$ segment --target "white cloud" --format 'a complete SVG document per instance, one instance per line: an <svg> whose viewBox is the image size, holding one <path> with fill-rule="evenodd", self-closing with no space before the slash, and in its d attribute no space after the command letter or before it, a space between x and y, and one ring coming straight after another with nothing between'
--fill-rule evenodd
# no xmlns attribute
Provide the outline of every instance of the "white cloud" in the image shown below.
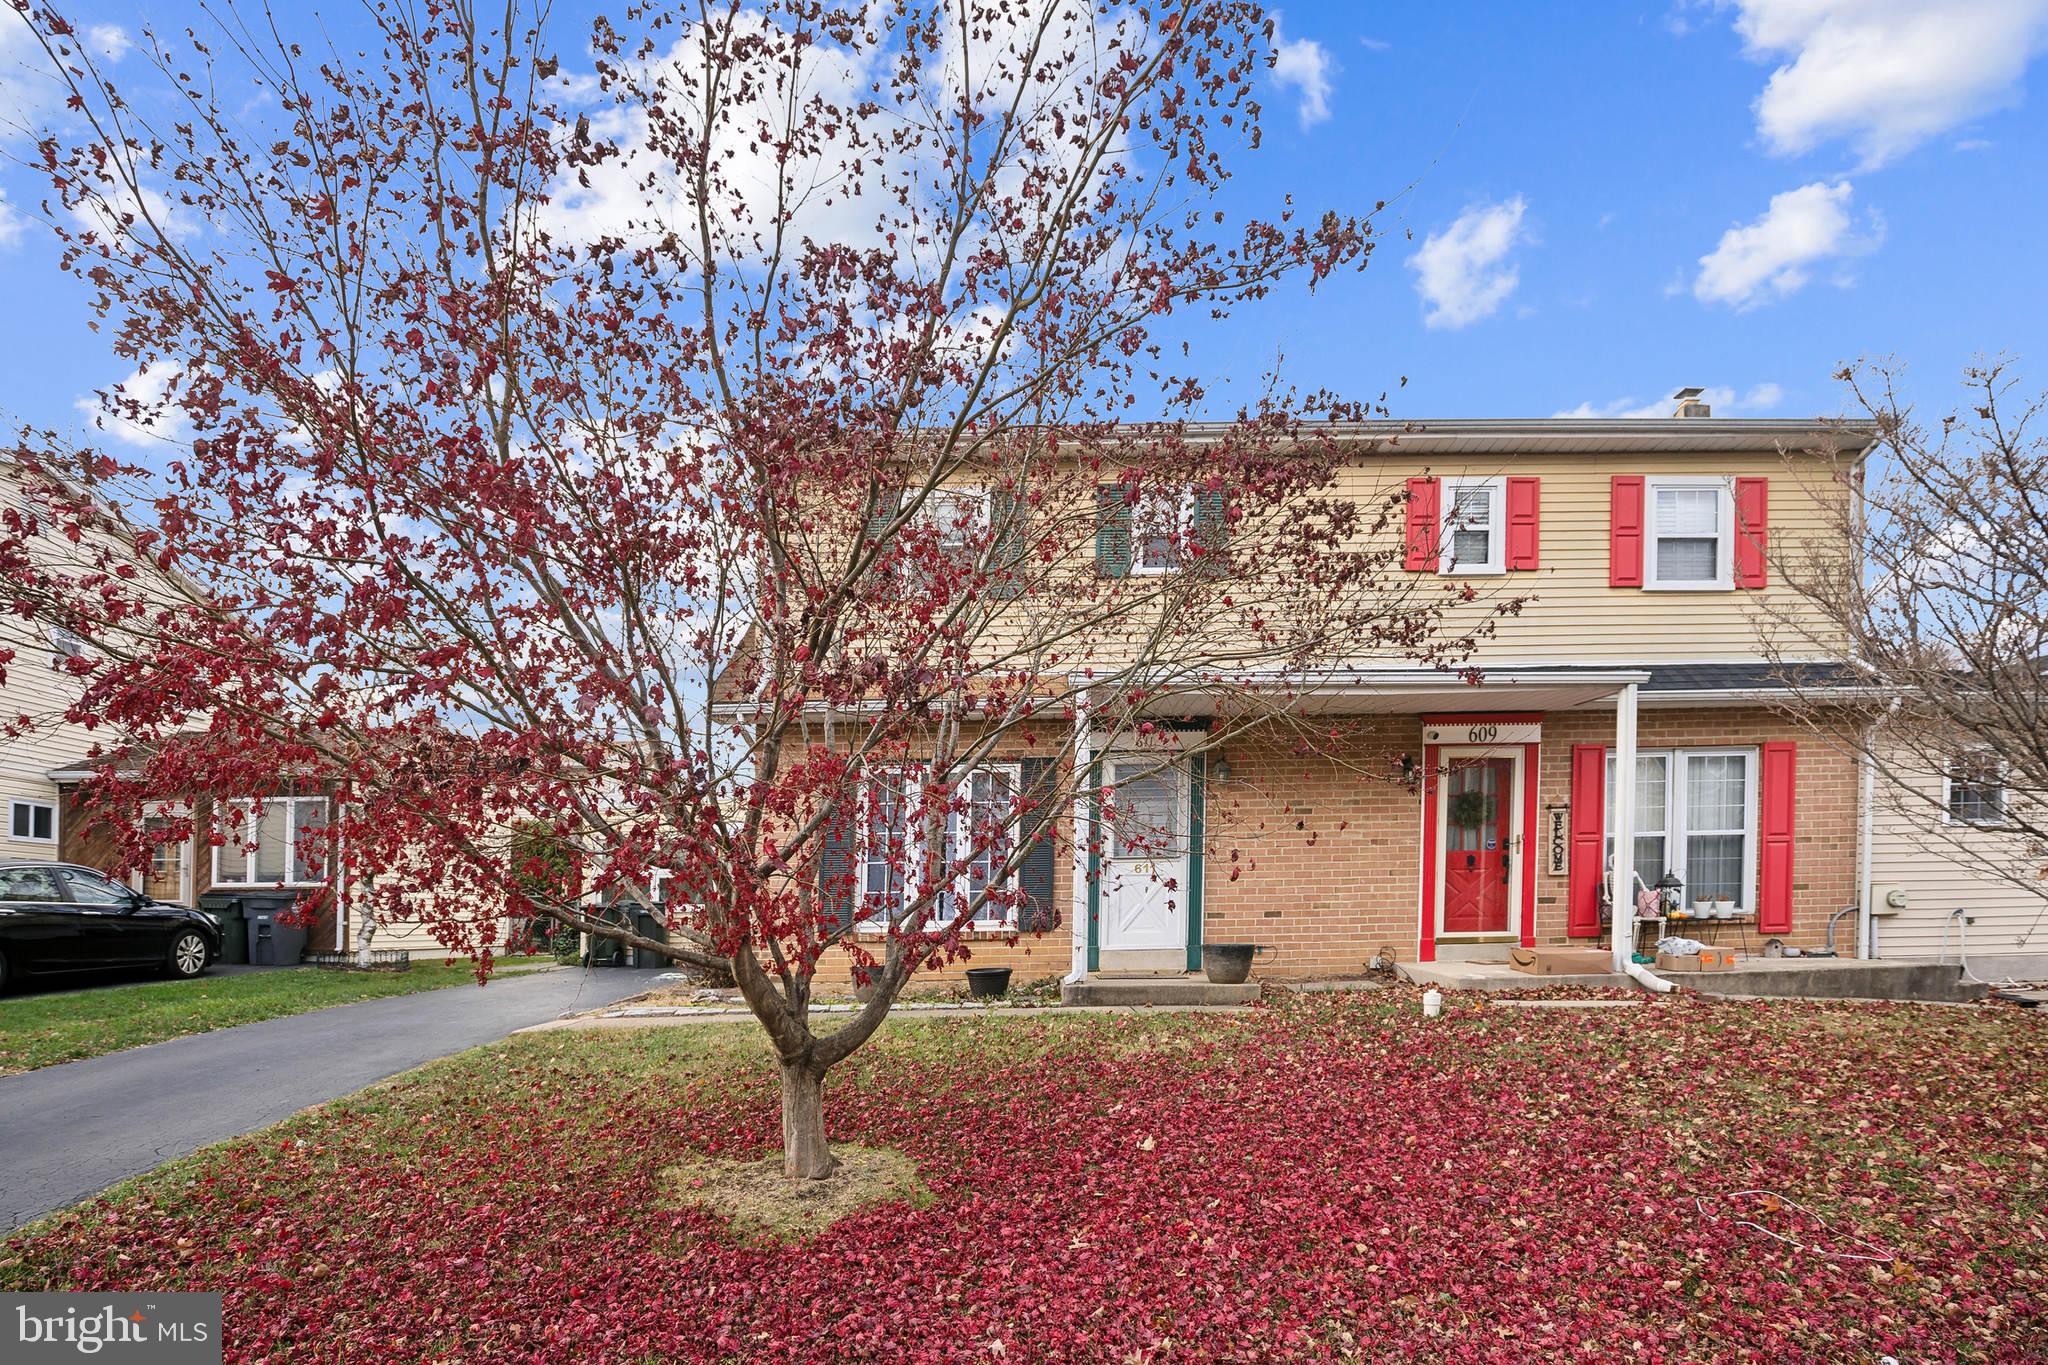
<svg viewBox="0 0 2048 1365"><path fill-rule="evenodd" d="M1754 105L1760 134L1774 153L1796 156L1837 138L1849 141L1869 168L1882 164L1977 115L2017 102L2021 78L2030 60L2048 43L2048 0L1733 0L1736 27L1753 58L1779 62Z"/></svg>
<svg viewBox="0 0 2048 1365"><path fill-rule="evenodd" d="M126 445L145 447L185 438L191 427L184 410L165 402L183 371L176 362L158 359L110 389L106 399L97 394L80 396L74 403L75 409L90 423ZM135 421L123 414L123 400L136 404Z"/></svg>
<svg viewBox="0 0 2048 1365"><path fill-rule="evenodd" d="M145 186L138 193L123 185L100 186L100 197L82 200L69 210L71 218L82 228L100 233L110 239L127 236L131 228L140 228L139 241L152 240L151 223L173 241L185 241L196 237L202 229L200 217L183 206L175 204L155 189Z"/></svg>
<svg viewBox="0 0 2048 1365"><path fill-rule="evenodd" d="M1768 414L1783 402L1783 389L1779 384L1767 381L1756 384L1740 397L1730 386L1712 386L1704 389L1698 400L1709 405L1716 416L1751 416ZM1662 398L1643 403L1633 395L1602 403L1582 402L1573 408L1552 413L1553 418L1584 419L1638 419L1671 417L1677 407L1675 398Z"/></svg>
<svg viewBox="0 0 2048 1365"><path fill-rule="evenodd" d="M15 246L24 236L27 226L27 219L9 204L4 190L0 190L0 250Z"/></svg>
<svg viewBox="0 0 2048 1365"><path fill-rule="evenodd" d="M1281 13L1275 10L1272 15L1274 52L1274 77L1281 86L1294 88L1299 95L1298 114L1301 126L1306 129L1329 119L1335 62L1319 42L1309 39L1285 40L1281 25Z"/></svg>
<svg viewBox="0 0 2048 1365"><path fill-rule="evenodd" d="M121 25L110 23L103 23L92 26L88 31L88 38L97 53L110 62L119 62L134 46L131 37Z"/></svg>
<svg viewBox="0 0 2048 1365"><path fill-rule="evenodd" d="M33 135L54 117L62 115L68 89L28 25L10 6L0 19L0 85L0 139L12 134ZM126 29L111 23L95 25L86 30L83 46L92 58L108 64L120 61L134 46Z"/></svg>
<svg viewBox="0 0 2048 1365"><path fill-rule="evenodd" d="M1702 303L1724 303L1745 310L1795 292L1806 284L1816 263L1868 252L1881 240L1882 226L1873 218L1869 232L1855 233L1851 215L1852 184L1846 180L1833 184L1817 182L1773 196L1765 213L1751 223L1728 228L1713 251L1700 259L1700 269L1691 290Z"/></svg>
<svg viewBox="0 0 2048 1365"><path fill-rule="evenodd" d="M1431 328L1459 329L1495 313L1518 285L1518 268L1507 259L1515 246L1527 238L1522 226L1526 208L1525 200L1519 195L1502 203L1471 206L1445 229L1429 234L1407 265L1417 273L1416 287L1426 305L1424 323Z"/></svg>

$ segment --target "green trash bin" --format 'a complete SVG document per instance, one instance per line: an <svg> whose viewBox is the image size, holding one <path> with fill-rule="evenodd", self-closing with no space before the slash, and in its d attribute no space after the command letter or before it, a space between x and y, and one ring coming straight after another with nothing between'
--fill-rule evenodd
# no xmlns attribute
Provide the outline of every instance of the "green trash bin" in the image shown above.
<svg viewBox="0 0 2048 1365"><path fill-rule="evenodd" d="M245 908L241 896L228 893L209 892L198 897L198 908L215 916L221 923L222 948L219 961L225 964L244 965L249 962Z"/></svg>
<svg viewBox="0 0 2048 1365"><path fill-rule="evenodd" d="M660 943L666 943L670 939L664 916L656 911L636 906L635 931L639 936ZM645 968L663 968L673 966L672 961L667 955L655 950L636 947L633 951L634 966Z"/></svg>

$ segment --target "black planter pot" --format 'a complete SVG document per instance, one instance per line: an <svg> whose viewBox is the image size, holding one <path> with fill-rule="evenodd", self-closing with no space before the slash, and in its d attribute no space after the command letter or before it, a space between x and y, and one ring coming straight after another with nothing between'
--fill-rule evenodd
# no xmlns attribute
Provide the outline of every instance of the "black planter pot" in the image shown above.
<svg viewBox="0 0 2048 1365"><path fill-rule="evenodd" d="M975 998L1001 998L1007 995L1013 969L1006 967L967 968L966 975L971 996Z"/></svg>
<svg viewBox="0 0 2048 1365"><path fill-rule="evenodd" d="M1202 944L1202 966L1207 979L1212 983L1232 985L1244 983L1248 979L1255 955L1265 951L1265 946L1247 943L1206 943Z"/></svg>

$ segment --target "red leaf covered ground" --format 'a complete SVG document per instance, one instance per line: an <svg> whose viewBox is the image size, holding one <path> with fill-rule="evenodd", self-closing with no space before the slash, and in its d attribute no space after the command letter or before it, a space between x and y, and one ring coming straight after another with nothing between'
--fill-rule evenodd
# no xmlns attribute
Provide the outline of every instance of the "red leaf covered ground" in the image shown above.
<svg viewBox="0 0 2048 1365"><path fill-rule="evenodd" d="M1497 1360L2038 1360L2048 1355L2042 1276L2048 1273L2048 1078L2041 1020L2010 1010L1677 1001L1634 1010L1558 1011L1461 1004L1427 1025L1407 992L1214 1015L1039 1017L900 1024L832 1082L834 1136L905 1150L921 1163L932 1205L872 1209L795 1246L736 1243L709 1214L658 1206L652 1176L684 1150L756 1155L773 1143L777 1096L751 1032L729 1026L532 1036L446 1063L172 1168L14 1241L0 1260L0 1286L225 1289L230 1360L359 1362Z"/></svg>

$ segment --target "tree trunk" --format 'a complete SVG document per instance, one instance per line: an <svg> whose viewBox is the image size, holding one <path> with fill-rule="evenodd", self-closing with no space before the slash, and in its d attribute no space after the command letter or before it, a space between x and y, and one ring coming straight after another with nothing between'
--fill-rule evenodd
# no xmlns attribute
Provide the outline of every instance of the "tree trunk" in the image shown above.
<svg viewBox="0 0 2048 1365"><path fill-rule="evenodd" d="M827 1145L824 1122L824 1071L803 1063L783 1065L781 1076L784 1174L791 1179L824 1179L833 1174L839 1164Z"/></svg>

